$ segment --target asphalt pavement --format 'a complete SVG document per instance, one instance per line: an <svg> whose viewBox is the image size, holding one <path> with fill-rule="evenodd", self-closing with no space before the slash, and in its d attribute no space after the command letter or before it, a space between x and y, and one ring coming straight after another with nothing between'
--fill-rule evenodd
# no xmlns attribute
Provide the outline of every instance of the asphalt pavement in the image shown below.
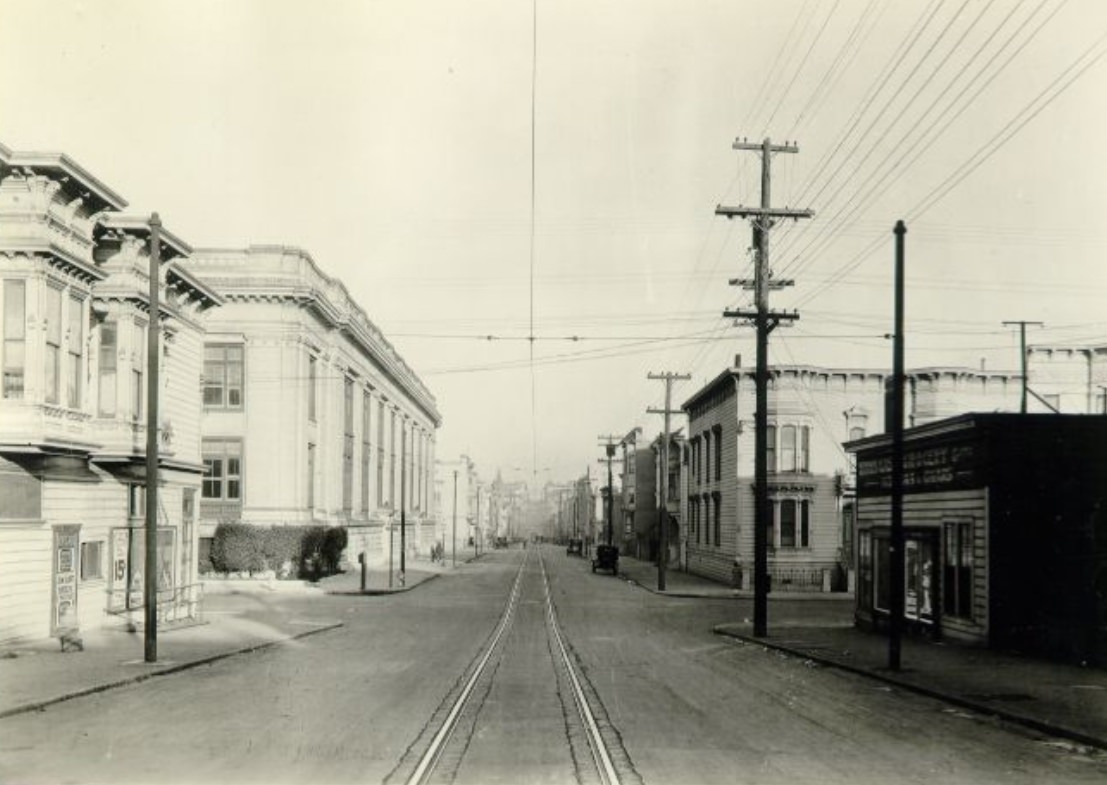
<svg viewBox="0 0 1107 785"><path fill-rule="evenodd" d="M657 591L657 565L622 556L618 576L644 590L676 599L699 598L734 602L735 622L718 625L714 631L744 645L761 646L818 665L847 670L897 689L928 695L960 708L991 715L1078 744L1107 750L1107 670L1074 666L975 647L910 638L903 641L901 670L888 670L887 637L852 627L852 597L841 595L778 593L770 594L768 636L753 636L749 596L726 586L676 570L666 571L666 591ZM355 570L317 582L207 582L200 623L159 631L157 662L145 663L142 631L106 630L85 633L82 651L62 652L56 639L0 649L0 718L43 708L65 700L164 675L271 646L290 645L298 639L342 626L326 595L363 593L360 573ZM411 560L403 581L383 570L368 570L364 594L385 594L408 591L453 569L449 558L445 563Z"/></svg>
<svg viewBox="0 0 1107 785"><path fill-rule="evenodd" d="M1060 663L973 646L909 637L903 638L899 670L888 669L888 636L858 629L852 625L853 596L782 592L769 594L767 637L753 636L751 595L700 577L671 569L666 571L665 591L658 591L657 565L622 556L619 576L653 593L668 596L735 600L736 622L717 625L714 632L749 645L761 646L800 658L812 664L843 669L883 683L890 689L901 689L937 698L957 707L1001 718L1080 745L1107 749L1107 670Z"/></svg>

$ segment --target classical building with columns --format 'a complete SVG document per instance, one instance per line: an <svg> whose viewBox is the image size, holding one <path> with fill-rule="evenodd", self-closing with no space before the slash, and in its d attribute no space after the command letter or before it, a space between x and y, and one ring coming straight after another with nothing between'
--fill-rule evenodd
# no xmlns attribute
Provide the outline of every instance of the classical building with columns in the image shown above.
<svg viewBox="0 0 1107 785"><path fill-rule="evenodd" d="M77 636L82 629L131 624L143 618L145 483L147 416L150 216L125 216L126 201L65 154L12 151L0 145L0 520L0 644L56 636ZM159 489L157 507L158 616L165 623L193 616L198 602L195 509L201 486L199 389L204 315L222 302L209 286L179 265L191 248L171 232L162 230L159 281Z"/></svg>
<svg viewBox="0 0 1107 785"><path fill-rule="evenodd" d="M231 521L263 525L344 525L349 529L348 559L364 553L370 563L382 563L404 540L409 552L428 552L435 538L433 507L436 430L441 421L434 397L337 279L328 278L307 252L290 246L256 245L248 248L196 250L185 263L187 269L212 284L225 302L209 320L203 351L202 424L203 486L199 505L201 564L218 522ZM401 517L407 525L401 537Z"/></svg>

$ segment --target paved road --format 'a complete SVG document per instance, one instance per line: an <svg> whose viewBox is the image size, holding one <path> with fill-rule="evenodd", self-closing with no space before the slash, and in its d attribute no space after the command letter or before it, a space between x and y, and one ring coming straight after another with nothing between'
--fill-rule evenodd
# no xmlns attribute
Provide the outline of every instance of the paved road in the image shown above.
<svg viewBox="0 0 1107 785"><path fill-rule="evenodd" d="M344 618L347 626L288 645L0 721L0 782L47 783L403 782L406 766L483 652L499 622L525 552L498 551L414 592L388 597L329 597L319 599L318 616ZM606 575L593 575L586 562L551 547L544 550L550 588L563 634L608 738L617 738L622 781L653 783L1074 783L1107 781L1107 759L853 676L713 636L712 625L734 620L743 603L658 597ZM594 782L594 776L579 762L564 687L551 646L532 557L514 618L470 724L458 732L467 742L451 769L458 782Z"/></svg>

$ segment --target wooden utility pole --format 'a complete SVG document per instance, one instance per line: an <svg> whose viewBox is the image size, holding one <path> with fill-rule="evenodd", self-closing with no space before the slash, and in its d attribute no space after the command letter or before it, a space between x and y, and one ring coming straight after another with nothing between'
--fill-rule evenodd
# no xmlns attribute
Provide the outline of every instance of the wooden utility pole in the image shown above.
<svg viewBox="0 0 1107 785"><path fill-rule="evenodd" d="M1034 321L1002 321L1002 326L1009 326L1018 325L1020 329L1020 351L1021 373L1021 396L1020 413L1025 414L1027 410L1028 379L1027 370L1026 331L1027 325L1044 326L1044 322Z"/></svg>
<svg viewBox="0 0 1107 785"><path fill-rule="evenodd" d="M457 513L457 486L458 472L455 468L453 471L453 511L452 534L452 567L456 568L456 535Z"/></svg>
<svg viewBox="0 0 1107 785"><path fill-rule="evenodd" d="M811 218L814 213L810 210L797 210L770 207L771 179L770 170L772 153L798 153L798 147L790 144L773 145L767 137L760 145L736 139L732 149L739 150L761 151L762 160L761 206L757 208L716 206L716 215L753 218L753 234L758 253L753 286L755 297L755 311L725 311L724 316L751 320L755 326L757 338L756 349L755 478L754 579L754 636L763 637L767 634L767 601L768 597L767 532L772 522L767 483L767 400L768 378L768 334L782 321L799 319L798 314L769 311L768 290L782 286L787 282L772 282L769 264L769 232L779 218ZM732 284L747 286L748 281L732 280Z"/></svg>
<svg viewBox="0 0 1107 785"><path fill-rule="evenodd" d="M160 280L160 240L161 222L157 213L153 213L149 221L150 235L149 264L149 320L147 338L147 389L145 546L144 605L144 661L150 663L157 662L157 539L159 424L159 367L160 307L159 302Z"/></svg>
<svg viewBox="0 0 1107 785"><path fill-rule="evenodd" d="M671 388L674 380L690 380L692 375L667 372L655 374L651 372L647 375L649 380L661 380L665 382L665 398L664 409L647 408L647 412L662 414L664 418L664 428L661 464L661 502L659 509L658 591L666 591L666 570L668 554L668 482L669 466L670 414L681 414L679 410L671 411Z"/></svg>
<svg viewBox="0 0 1107 785"><path fill-rule="evenodd" d="M904 282L905 264L904 241L907 228L901 219L895 226L894 333L893 352L893 382L891 411L892 451L891 483L890 592L890 608L888 668L897 672L901 666L901 639L904 622L905 594L905 540L903 524L904 464L904 402L905 398L904 341Z"/></svg>
<svg viewBox="0 0 1107 785"><path fill-rule="evenodd" d="M600 435L598 439L605 440L600 443L605 449L606 457L600 461L606 460L607 468L608 489L606 538L608 547L613 545L613 491L612 460L621 437L613 435Z"/></svg>

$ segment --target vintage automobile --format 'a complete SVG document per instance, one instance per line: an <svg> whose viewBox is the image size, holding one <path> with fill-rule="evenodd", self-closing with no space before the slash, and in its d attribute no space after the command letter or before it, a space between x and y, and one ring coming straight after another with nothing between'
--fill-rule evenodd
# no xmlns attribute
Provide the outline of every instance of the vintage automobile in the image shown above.
<svg viewBox="0 0 1107 785"><path fill-rule="evenodd" d="M568 540L567 551L567 555L583 555L583 539L577 538L571 538Z"/></svg>
<svg viewBox="0 0 1107 785"><path fill-rule="evenodd" d="M618 561L619 551L618 546L602 544L596 547L594 557L592 561L592 571L594 572L598 569L610 569L613 575L618 575Z"/></svg>

